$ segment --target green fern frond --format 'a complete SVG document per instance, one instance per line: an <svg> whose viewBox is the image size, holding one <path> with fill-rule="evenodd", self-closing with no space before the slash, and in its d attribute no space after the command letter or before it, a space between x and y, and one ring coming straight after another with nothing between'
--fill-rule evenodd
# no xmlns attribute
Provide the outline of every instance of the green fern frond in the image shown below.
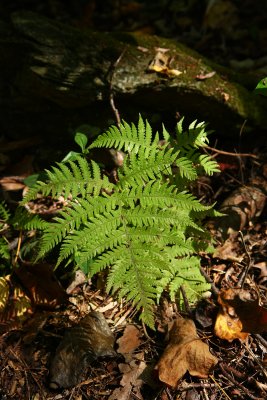
<svg viewBox="0 0 267 400"><path fill-rule="evenodd" d="M88 259L93 257L107 249L112 248L116 245L124 243L123 242L124 233L120 227L121 223L120 211L114 212L112 214L102 215L95 217L82 228L78 231L75 231L64 239L61 248L58 263L73 254L76 249L82 249L86 246L86 251L88 255Z"/></svg>
<svg viewBox="0 0 267 400"><path fill-rule="evenodd" d="M204 170L206 174L211 175L216 172L220 172L220 169L217 162L213 160L210 159L210 156L206 155L200 155L199 157L199 161L201 166Z"/></svg>
<svg viewBox="0 0 267 400"><path fill-rule="evenodd" d="M179 172L182 178L184 178L184 177L189 180L195 180L197 177L197 173L193 165L192 159L191 159L187 156L188 157L183 156L185 157L180 157L176 159L176 165L179 169Z"/></svg>
<svg viewBox="0 0 267 400"><path fill-rule="evenodd" d="M124 185L128 185L135 186L136 184L140 185L151 180L155 180L164 175L169 175L171 172L171 167L174 162L177 154L173 153L173 149L169 149L165 146L161 151L154 147L151 148L150 151L146 148L142 148L137 155L133 153L126 158L124 163L122 167L119 171L119 185L123 187Z"/></svg>
<svg viewBox="0 0 267 400"><path fill-rule="evenodd" d="M191 303L196 303L204 292L210 290L210 284L208 284L203 276L200 271L200 261L198 257L192 256L190 257L185 257L181 259L176 259L172 261L171 267L172 271L171 272L172 277L170 280L169 287L171 299L174 300L177 292L182 285L185 289L188 300Z"/></svg>
<svg viewBox="0 0 267 400"><path fill-rule="evenodd" d="M31 213L28 211L23 207L18 207L15 212L14 216L10 219L10 223L12 224L15 229L24 230L41 230L41 231L45 230L45 228L49 226L48 222L47 222L42 219L36 214Z"/></svg>
<svg viewBox="0 0 267 400"><path fill-rule="evenodd" d="M61 195L65 198L71 195L72 198L76 198L78 195L85 196L91 194L95 196L99 195L102 189L111 190L113 186L105 175L102 179L99 166L94 161L88 162L82 157L77 157L76 161L69 161L66 163L58 163L56 167L52 167L52 171L46 170L47 176L47 182L38 181L28 192L24 198L22 204L24 204L36 197L38 193L42 193L43 196L51 195L53 197L57 197Z"/></svg>
<svg viewBox="0 0 267 400"><path fill-rule="evenodd" d="M4 221L2 222L7 222L9 220L10 216L11 215L9 210L8 209L8 208L4 202L0 202L0 220Z"/></svg>
<svg viewBox="0 0 267 400"><path fill-rule="evenodd" d="M5 239L4 237L0 237L0 257L1 259L9 261L10 259L10 252L9 248L8 243Z"/></svg>
<svg viewBox="0 0 267 400"><path fill-rule="evenodd" d="M179 122L176 127L176 136L177 144L181 150L190 150L190 148L199 148L204 147L209 142L208 137L209 131L206 130L207 125L203 122L197 123L197 121L193 121L186 132L183 128L184 117Z"/></svg>
<svg viewBox="0 0 267 400"><path fill-rule="evenodd" d="M151 327L154 325L153 308L157 295L157 288L163 272L170 266L164 260L164 255L159 256L154 250L141 248L137 240L126 253L125 257L117 261L112 267L108 280L107 290L118 291L120 297L125 297L127 300L132 302L138 310L141 309L142 311L141 317L146 324Z"/></svg>
<svg viewBox="0 0 267 400"><path fill-rule="evenodd" d="M110 127L108 131L99 136L91 145L88 149L103 147L110 148L114 148L118 150L122 150L128 153L133 153L137 154L141 148L145 149L149 149L154 146L156 146L159 139L157 133L154 139L152 139L152 129L148 121L144 122L141 116L139 116L138 127L133 124L129 125L128 123L124 121L120 124L119 128L114 125Z"/></svg>

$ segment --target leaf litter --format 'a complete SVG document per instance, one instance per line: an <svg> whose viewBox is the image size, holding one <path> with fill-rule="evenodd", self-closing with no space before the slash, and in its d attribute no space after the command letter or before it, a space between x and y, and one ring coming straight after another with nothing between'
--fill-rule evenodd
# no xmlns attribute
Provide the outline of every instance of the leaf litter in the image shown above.
<svg viewBox="0 0 267 400"><path fill-rule="evenodd" d="M218 361L218 359L210 353L208 345L205 343L198 337L196 328L194 322L189 319L178 318L171 323L171 327L168 334L169 338L169 342L160 359L155 368L161 381L174 388L176 388L180 379L184 376L187 371L193 376L196 376L200 378L208 378Z"/></svg>
<svg viewBox="0 0 267 400"><path fill-rule="evenodd" d="M43 286L42 272L30 267L23 272L18 271L15 278L20 280L21 291L15 291L15 300L27 301L27 311L19 324L11 326L11 330L2 335L0 343L3 359L0 363L2 368L0 375L3 393L23 399L30 398L36 391L46 399L86 398L95 399L155 399L176 398L187 399L194 395L203 400L204 393L208 393L209 398L226 398L224 391L231 398L266 398L266 376L264 372L267 349L265 328L266 320L266 297L264 293L266 281L266 222L258 225L249 222L245 238L247 250L250 254L251 264L242 288L238 287L239 279L248 264L248 258L237 231L228 232L231 244L225 253L219 250L212 257L204 256L203 269L219 290L210 297L201 301L195 309L184 311L164 296L158 309L156 331L147 332L139 324L129 303L115 301L110 297L103 297L101 285L97 287L78 272L64 287L58 290L55 276L46 278L51 284ZM78 359L77 363L84 367L80 375L75 368L77 380L67 388L49 388L52 361L56 354L56 349L71 329L78 330L80 321L93 310L102 311L115 338L113 357L96 358L91 360ZM9 308L12 303L10 295L10 284L2 283L1 288ZM68 362L62 369L68 377L72 375L70 366L74 362ZM249 209L246 218L256 217L255 207ZM167 343L162 332L167 323L168 328ZM223 244L219 230L213 235ZM56 292L59 297L56 303L52 302ZM11 314L2 314L7 321ZM240 197L238 202L233 201L233 207L240 203ZM265 215L261 205L259 214ZM67 307L63 304L67 295ZM7 379L11 374L15 380ZM28 384L25 380L25 370Z"/></svg>

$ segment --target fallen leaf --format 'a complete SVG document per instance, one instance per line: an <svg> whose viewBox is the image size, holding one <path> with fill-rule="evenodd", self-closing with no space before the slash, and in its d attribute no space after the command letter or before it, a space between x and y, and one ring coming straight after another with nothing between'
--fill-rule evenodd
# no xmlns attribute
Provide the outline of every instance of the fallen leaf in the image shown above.
<svg viewBox="0 0 267 400"><path fill-rule="evenodd" d="M127 356L131 355L136 348L140 345L141 342L140 337L141 335L139 329L135 326L131 324L130 324L128 325L127 325L121 338L118 339L117 342L119 346L117 352L123 355L127 358Z"/></svg>
<svg viewBox="0 0 267 400"><path fill-rule="evenodd" d="M25 186L25 185L22 180L23 179L22 177L14 176L10 176L8 177L4 177L0 179L0 184L5 191L14 191L23 189Z"/></svg>
<svg viewBox="0 0 267 400"><path fill-rule="evenodd" d="M196 79L199 80L205 80L210 78L214 76L216 73L215 71L211 71L211 72L204 74L203 73L196 75Z"/></svg>
<svg viewBox="0 0 267 400"><path fill-rule="evenodd" d="M27 290L32 300L33 305L36 306L48 309L53 309L57 306L59 306L66 302L67 298L67 294L57 279L53 271L53 268L47 263L42 263L34 264L23 262L18 268L14 269L15 275L18 277L22 284L23 288Z"/></svg>
<svg viewBox="0 0 267 400"><path fill-rule="evenodd" d="M265 285L263 284L267 282L267 263L266 261L262 261L262 262L257 263L253 265L253 268L255 268L259 270L259 276L257 278L257 283L261 285Z"/></svg>
<svg viewBox="0 0 267 400"><path fill-rule="evenodd" d="M199 301L196 307L195 312L195 320L204 328L210 327L213 323L214 319L214 315L215 307L216 307L213 303L206 299L201 299L203 300Z"/></svg>
<svg viewBox="0 0 267 400"><path fill-rule="evenodd" d="M173 77L178 76L183 73L182 72L176 69L172 69L170 66L173 60L172 56L165 54L170 50L166 49L158 48L156 54L154 58L150 63L147 69L150 72L155 72L160 74L165 75L168 77Z"/></svg>
<svg viewBox="0 0 267 400"><path fill-rule="evenodd" d="M114 389L114 391L108 399L109 400L127 400L131 397L132 399L131 393L134 393L134 398L143 399L140 389L143 384L143 380L139 378L146 367L146 363L142 360L133 360L128 364L119 364L119 368L123 376L120 382L121 388Z"/></svg>
<svg viewBox="0 0 267 400"><path fill-rule="evenodd" d="M221 92L221 95L224 102L228 102L230 98L230 95L229 94L225 92Z"/></svg>
<svg viewBox="0 0 267 400"><path fill-rule="evenodd" d="M194 322L188 319L179 318L173 321L169 334L169 342L164 352L155 368L161 381L169 385L174 388L177 386L178 382L187 371L193 376L196 376L202 378L207 378L213 368L218 362L217 358L210 353L208 345L199 339Z"/></svg>
<svg viewBox="0 0 267 400"><path fill-rule="evenodd" d="M214 258L218 258L222 260L229 260L233 261L240 262L243 260L243 256L238 256L239 244L235 237L230 236L229 238L224 241L222 245L218 245L215 250L213 256Z"/></svg>
<svg viewBox="0 0 267 400"><path fill-rule="evenodd" d="M252 299L250 291L238 288L229 289L221 290L218 296L218 302L220 306L215 325L214 332L219 338L227 340L231 342L235 339L245 340L248 336L249 333L261 333L267 331L267 309L259 305L259 299Z"/></svg>
<svg viewBox="0 0 267 400"><path fill-rule="evenodd" d="M86 276L82 270L78 269L75 273L69 285L66 290L66 293L69 294L73 293L77 287L78 287L86 282L87 280Z"/></svg>

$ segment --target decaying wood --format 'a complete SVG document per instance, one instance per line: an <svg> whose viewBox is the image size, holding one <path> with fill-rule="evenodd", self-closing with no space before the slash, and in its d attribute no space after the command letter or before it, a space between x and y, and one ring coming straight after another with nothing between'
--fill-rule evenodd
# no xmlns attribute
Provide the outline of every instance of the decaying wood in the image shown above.
<svg viewBox="0 0 267 400"><path fill-rule="evenodd" d="M124 118L136 118L138 112L144 113L148 110L165 114L171 111L208 121L223 133L238 132L244 120L248 120L246 128L251 125L267 127L266 103L232 79L240 80L238 76L215 65L203 57L175 41L132 33L122 34L95 33L76 29L31 13L14 13L9 23L0 21L0 47L1 57L0 68L2 84L0 90L1 111L0 120L2 133L12 136L25 134L30 135L37 131L52 135L64 133L83 123L92 123L92 115L95 121L109 118L112 114L110 99L115 99L116 105Z"/></svg>

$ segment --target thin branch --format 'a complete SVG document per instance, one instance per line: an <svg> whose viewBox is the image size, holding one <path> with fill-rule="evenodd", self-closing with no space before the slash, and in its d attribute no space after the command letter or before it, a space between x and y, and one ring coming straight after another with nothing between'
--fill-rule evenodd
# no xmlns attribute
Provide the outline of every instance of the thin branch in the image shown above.
<svg viewBox="0 0 267 400"><path fill-rule="evenodd" d="M221 150L219 150L215 148L211 147L207 145L205 145L205 148L212 151L216 152L216 153L230 156L237 157L250 157L256 159L260 158L256 155L249 153L237 153L229 152Z"/></svg>
<svg viewBox="0 0 267 400"><path fill-rule="evenodd" d="M253 400L262 400L262 398L257 397L252 394L251 393L251 392L240 383L233 378L232 375L227 372L227 365L220 363L219 365L221 370L223 374L226 378L229 381L236 387L240 388L245 394L249 398Z"/></svg>
<svg viewBox="0 0 267 400"><path fill-rule="evenodd" d="M251 258L246 246L243 235L241 231L239 231L239 235L240 235L243 246L248 259L248 261L244 271L242 272L240 277L238 281L238 286L242 286L240 287L243 288L245 281L246 277L251 266Z"/></svg>
<svg viewBox="0 0 267 400"><path fill-rule="evenodd" d="M119 111L115 104L113 90L113 82L112 84L114 73L116 68L120 62L122 58L125 53L127 46L123 49L123 50L120 55L114 63L112 67L112 72L110 80L110 94L109 99L111 107L115 115L116 120L118 127L121 123L121 119L120 116Z"/></svg>

